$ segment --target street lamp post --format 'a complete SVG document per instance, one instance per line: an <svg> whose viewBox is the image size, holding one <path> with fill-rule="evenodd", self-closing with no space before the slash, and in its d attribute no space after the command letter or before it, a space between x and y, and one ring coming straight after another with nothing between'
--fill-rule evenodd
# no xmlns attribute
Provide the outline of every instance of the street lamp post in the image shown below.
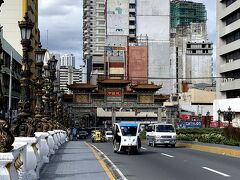
<svg viewBox="0 0 240 180"><path fill-rule="evenodd" d="M206 127L208 128L210 125L210 121L209 116L210 118L210 113L211 112L207 111L206 116Z"/></svg>
<svg viewBox="0 0 240 180"><path fill-rule="evenodd" d="M31 72L31 64L32 60L29 59L29 53L32 49L31 44L31 33L34 25L29 18L27 12L24 17L24 20L19 22L19 25L21 33L21 43L23 47L23 54L21 78L20 82L21 84L21 94L19 104L18 103L19 113L17 119L17 121L13 128L13 133L14 131L15 136L26 136L30 137L34 136L35 129L34 128L34 122L31 118L31 113L30 92L30 77L32 73Z"/></svg>
<svg viewBox="0 0 240 180"><path fill-rule="evenodd" d="M221 110L220 109L217 111L218 115L218 126L220 129L220 122Z"/></svg>
<svg viewBox="0 0 240 180"><path fill-rule="evenodd" d="M42 75L43 62L46 49L42 49L41 47L42 47L40 43L37 50L35 50L36 67L37 71L36 78L36 98L35 115L35 120L37 125L36 128L37 128L36 131L38 132L42 132L44 128L43 122L42 117L43 119L43 114L42 114L44 110L43 101L42 102L43 90L42 92L44 81Z"/></svg>
<svg viewBox="0 0 240 180"><path fill-rule="evenodd" d="M231 108L229 105L228 111L225 112L224 110L224 120L225 118L228 122L228 126L230 126L230 122L231 124L233 117L234 119L235 113L235 112L231 110Z"/></svg>
<svg viewBox="0 0 240 180"><path fill-rule="evenodd" d="M3 64L2 53L3 51L1 41L1 36L0 38L0 152L2 153L11 151L13 148L12 143L13 145L14 140L14 136L12 134L10 130L10 126L8 121L5 120L4 101L4 96L2 90L2 73L1 69ZM4 1L2 0L0 0L0 8ZM1 35L1 31L2 27L0 27L0 33Z"/></svg>

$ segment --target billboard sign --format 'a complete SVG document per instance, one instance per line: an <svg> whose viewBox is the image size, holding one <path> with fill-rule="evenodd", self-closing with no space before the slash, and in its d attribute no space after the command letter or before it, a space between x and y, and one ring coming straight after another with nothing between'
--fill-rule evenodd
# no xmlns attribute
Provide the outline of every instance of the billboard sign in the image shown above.
<svg viewBox="0 0 240 180"><path fill-rule="evenodd" d="M202 121L186 121L178 123L178 127L181 128L202 128Z"/></svg>

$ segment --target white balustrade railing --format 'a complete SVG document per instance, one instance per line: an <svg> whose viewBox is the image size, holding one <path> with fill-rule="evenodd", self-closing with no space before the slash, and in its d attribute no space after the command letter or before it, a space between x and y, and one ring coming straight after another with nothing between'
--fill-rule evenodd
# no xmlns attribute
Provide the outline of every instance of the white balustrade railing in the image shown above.
<svg viewBox="0 0 240 180"><path fill-rule="evenodd" d="M45 163L48 163L51 155L55 154L55 152L60 146L66 142L67 137L67 133L62 130L53 130L55 131L43 132L36 132L34 137L16 137L13 145L14 149L10 152L4 153L0 153L0 180L34 180L39 178L40 169L42 168Z"/></svg>

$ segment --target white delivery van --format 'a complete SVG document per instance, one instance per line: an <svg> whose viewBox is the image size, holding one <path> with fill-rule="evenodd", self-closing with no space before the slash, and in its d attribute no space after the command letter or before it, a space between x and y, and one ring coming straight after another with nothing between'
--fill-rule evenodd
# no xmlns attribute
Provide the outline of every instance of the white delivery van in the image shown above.
<svg viewBox="0 0 240 180"><path fill-rule="evenodd" d="M113 148L114 152L126 152L129 154L133 152L134 153L139 153L140 151L141 145L141 141L139 136L140 134L140 124L136 123L115 123L113 129Z"/></svg>
<svg viewBox="0 0 240 180"><path fill-rule="evenodd" d="M159 123L155 124L151 124L148 128L146 136L147 136L148 144L149 146L153 146L154 147L157 145L163 145L167 146L170 145L173 147L175 147L176 141L176 131L173 125L171 124L162 123Z"/></svg>

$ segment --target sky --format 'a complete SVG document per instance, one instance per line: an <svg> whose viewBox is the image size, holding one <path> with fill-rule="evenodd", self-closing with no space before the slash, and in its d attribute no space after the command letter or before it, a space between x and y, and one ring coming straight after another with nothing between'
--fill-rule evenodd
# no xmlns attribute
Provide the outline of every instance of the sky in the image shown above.
<svg viewBox="0 0 240 180"><path fill-rule="evenodd" d="M50 53L69 54L74 54L76 57L76 65L78 66L83 63L82 60L82 15L83 13L82 8L82 4L83 0L39 0L39 27L41 34L41 41L44 48L48 48L50 51ZM215 49L216 23L216 0L192 0L195 2L203 2L206 6L208 18L207 24L209 40L213 42Z"/></svg>

